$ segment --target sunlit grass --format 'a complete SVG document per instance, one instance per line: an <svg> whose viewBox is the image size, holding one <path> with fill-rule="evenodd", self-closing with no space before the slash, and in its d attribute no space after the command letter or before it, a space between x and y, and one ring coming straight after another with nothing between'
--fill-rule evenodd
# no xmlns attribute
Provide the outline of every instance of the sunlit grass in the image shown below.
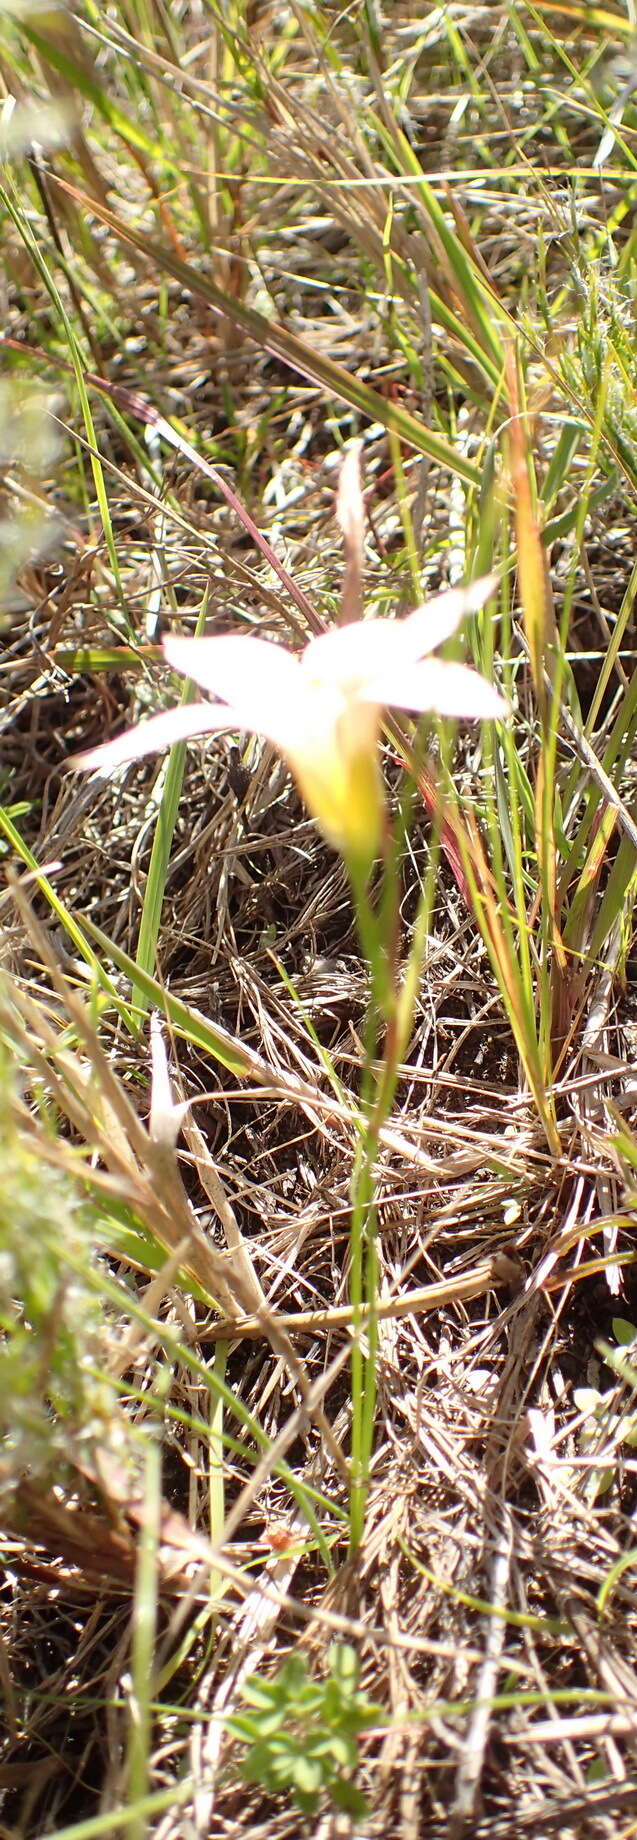
<svg viewBox="0 0 637 1840"><path fill-rule="evenodd" d="M27 1809L27 1832L162 1834L171 1796L198 1820L261 1821L258 1792L239 1790L228 1724L247 1674L279 1673L301 1644L314 1697L329 1690L328 1645L352 1642L397 1743L418 1719L451 1721L423 1790L423 1820L473 1832L490 1719L529 1783L534 1711L562 1708L564 1802L594 1785L589 1733L608 1702L592 1661L598 1624L634 1658L634 1583L625 1505L631 1458L618 1444L603 1515L594 1512L570 1389L571 1365L596 1359L571 1307L574 1286L629 1284L637 1151L629 1045L635 866L634 490L637 482L635 162L630 16L613 5L494 5L486 25L445 9L303 7L174 9L132 0L101 11L14 9L3 20L6 367L11 383L0 530L10 765L0 787L7 957L0 1011L7 1194L0 1250L6 1373L25 1366L7 1421L3 1530L74 1574L125 1591L99 1815L81 1793ZM180 741L160 771L135 767L91 805L57 767L166 704L162 632L269 638L297 653L336 620L343 573L331 498L350 438L363 439L367 611L400 619L439 588L495 574L494 596L467 619L460 653L507 695L511 717L477 732L387 715L382 744L387 810L350 888L264 745L188 757ZM394 1820L384 1801L384 1734L371 1734L356 1754L374 1819ZM519 1362L512 1375L497 1300L462 1315L499 1277L513 1280ZM38 386L39 429L18 440L21 393ZM40 1735L18 1685L13 1712L39 1757ZM441 1656L462 1655L462 1700L451 1695ZM94 1664L89 1649L72 1680L75 1717ZM64 1731L45 1728L47 1755L64 1755ZM477 1583L449 1532L460 1521ZM67 1676L52 1691L59 1717L68 1697ZM41 112L37 142L22 102ZM602 1750L614 1782L620 1751Z"/></svg>

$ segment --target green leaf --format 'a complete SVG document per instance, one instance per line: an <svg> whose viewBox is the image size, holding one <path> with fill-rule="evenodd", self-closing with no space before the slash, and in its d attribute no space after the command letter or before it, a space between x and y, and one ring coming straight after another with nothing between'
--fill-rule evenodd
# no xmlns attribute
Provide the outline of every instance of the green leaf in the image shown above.
<svg viewBox="0 0 637 1840"><path fill-rule="evenodd" d="M637 1327L630 1321L621 1317L614 1317L612 1320L612 1331L618 1346L629 1347L637 1341Z"/></svg>

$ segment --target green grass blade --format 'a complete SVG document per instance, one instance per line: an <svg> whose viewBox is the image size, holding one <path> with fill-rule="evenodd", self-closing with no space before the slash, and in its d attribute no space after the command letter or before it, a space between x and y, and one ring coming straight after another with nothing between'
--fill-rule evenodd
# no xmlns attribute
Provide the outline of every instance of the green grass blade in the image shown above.
<svg viewBox="0 0 637 1840"><path fill-rule="evenodd" d="M202 272L180 258L164 245L125 224L96 201L58 179L56 183L109 226L118 237L147 257L155 272L170 274L197 297L203 300L225 319L240 328L262 348L279 358L297 373L322 386L332 396L349 404L371 421L379 422L417 451L424 454L470 485L477 486L480 481L479 469L442 437L435 434L404 408L387 400L335 361L313 349L302 339L221 290Z"/></svg>
<svg viewBox="0 0 637 1840"><path fill-rule="evenodd" d="M186 742L178 742L170 750L163 772L163 780L142 910L136 959L138 967L152 977L156 965L157 948L169 861L181 795L187 750ZM142 1013L147 1009L149 1000L147 990L136 983L133 990L133 1000ZM188 680L182 687L179 707L191 703L198 693L196 685ZM199 637L205 628L208 604L208 590L206 590L196 625L195 636Z"/></svg>

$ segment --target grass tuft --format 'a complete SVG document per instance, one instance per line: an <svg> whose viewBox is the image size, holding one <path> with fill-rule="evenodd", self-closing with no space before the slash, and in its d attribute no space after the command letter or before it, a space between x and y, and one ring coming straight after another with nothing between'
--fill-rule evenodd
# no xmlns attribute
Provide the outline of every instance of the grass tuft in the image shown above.
<svg viewBox="0 0 637 1840"><path fill-rule="evenodd" d="M551 0L473 7L249 3L165 6L158 0L48 7L5 6L0 42L4 373L0 398L0 951L0 1532L5 1570L0 1627L2 1831L23 1839L262 1834L270 1840L338 1829L460 1840L633 1831L637 1661L635 1540L636 866L636 103L632 7ZM328 849L271 745L232 733L82 783L66 764L174 699L160 647L165 633L261 636L298 651L345 615L399 618L437 592L494 573L496 591L444 650L497 683L511 707L507 721L480 727L386 713L380 754L388 817L370 876ZM364 500L341 540L335 506L343 455L360 442Z"/></svg>

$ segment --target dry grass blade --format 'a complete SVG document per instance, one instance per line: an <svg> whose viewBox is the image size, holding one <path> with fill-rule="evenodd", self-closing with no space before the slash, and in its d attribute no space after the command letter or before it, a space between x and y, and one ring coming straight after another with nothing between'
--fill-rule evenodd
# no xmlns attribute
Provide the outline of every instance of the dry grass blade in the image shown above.
<svg viewBox="0 0 637 1840"><path fill-rule="evenodd" d="M634 21L614 0L374 6L113 1L107 10L5 11L0 58L5 371L0 434L0 874L0 1382L1 1676L10 1712L0 1742L2 1834L136 1840L298 1840L333 1833L462 1840L611 1840L634 1831L637 1680L637 1281L635 488L637 440ZM219 635L295 651L347 620L392 621L489 576L491 600L472 603L438 663L497 685L511 713L494 725L387 719L378 750L379 851L356 915L348 875L262 731L217 735L172 762L140 759L80 791L64 765L174 702L163 647Z"/></svg>
<svg viewBox="0 0 637 1840"><path fill-rule="evenodd" d="M437 1310L446 1304L477 1297L499 1286L514 1284L521 1274L518 1263L504 1254L498 1254L473 1271L448 1280L384 1300L375 1306L375 1318L380 1322ZM355 1319L364 1329L367 1315L365 1305L359 1306L356 1312L350 1305L319 1312L301 1311L277 1319L278 1326L292 1333L306 1334L352 1326ZM253 1338L263 1333L263 1320L258 1316L224 1321L207 1330L204 1340L226 1337Z"/></svg>

